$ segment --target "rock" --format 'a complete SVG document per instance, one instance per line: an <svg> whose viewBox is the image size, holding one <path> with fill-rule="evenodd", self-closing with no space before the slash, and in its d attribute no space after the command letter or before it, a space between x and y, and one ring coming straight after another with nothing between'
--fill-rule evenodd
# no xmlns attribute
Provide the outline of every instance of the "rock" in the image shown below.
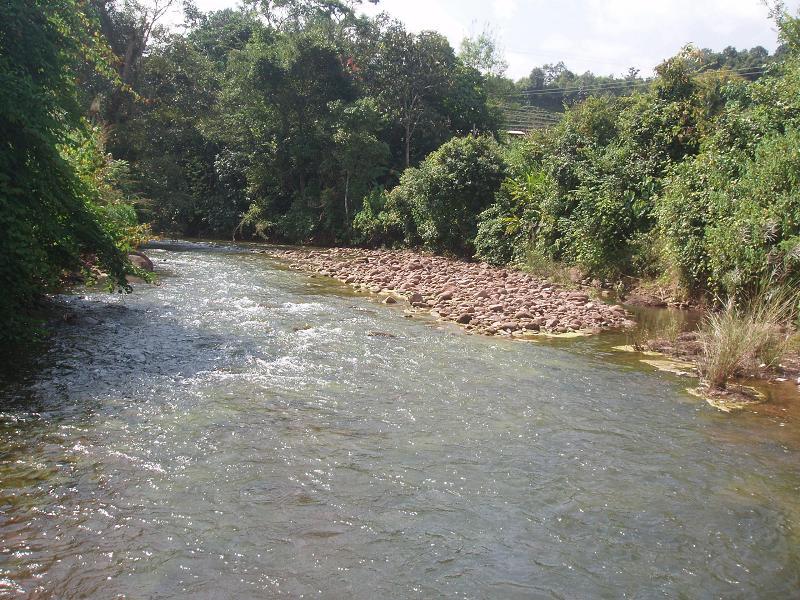
<svg viewBox="0 0 800 600"><path fill-rule="evenodd" d="M393 334L387 332L377 331L369 331L367 335L371 337L392 338L396 338L397 336Z"/></svg>
<svg viewBox="0 0 800 600"><path fill-rule="evenodd" d="M629 316L621 306L611 307L601 302L592 302L584 291L564 287L512 269L499 269L484 263L470 263L438 257L420 256L408 251L399 252L378 250L330 249L314 251L269 251L287 258L297 268L330 275L359 289L378 293L382 303L393 304L398 300L395 294L402 293L414 309L424 309L444 319L457 322L471 331L509 336L514 332L592 330L630 325Z"/></svg>
<svg viewBox="0 0 800 600"><path fill-rule="evenodd" d="M154 267L152 262L147 256L140 252L136 252L127 255L128 260L135 266L139 268L148 272L154 272Z"/></svg>

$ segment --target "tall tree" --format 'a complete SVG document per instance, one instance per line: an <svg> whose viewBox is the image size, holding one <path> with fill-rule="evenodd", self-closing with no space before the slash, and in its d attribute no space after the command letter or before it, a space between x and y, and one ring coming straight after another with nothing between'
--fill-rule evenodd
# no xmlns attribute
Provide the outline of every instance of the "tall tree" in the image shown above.
<svg viewBox="0 0 800 600"><path fill-rule="evenodd" d="M91 4L99 17L103 34L116 56L119 75L119 84L112 90L104 116L112 124L118 123L122 116L121 112L124 103L134 90L142 59L154 34L158 31L158 24L171 8L177 5L178 0L91 0Z"/></svg>
<svg viewBox="0 0 800 600"><path fill-rule="evenodd" d="M391 22L382 34L377 49L368 67L370 86L376 90L378 99L382 106L401 126L403 135L404 163L407 168L411 164L413 140L425 113L433 109L436 101L446 95L450 82L450 76L456 65L456 57L446 38L435 32L408 33L399 22Z"/></svg>

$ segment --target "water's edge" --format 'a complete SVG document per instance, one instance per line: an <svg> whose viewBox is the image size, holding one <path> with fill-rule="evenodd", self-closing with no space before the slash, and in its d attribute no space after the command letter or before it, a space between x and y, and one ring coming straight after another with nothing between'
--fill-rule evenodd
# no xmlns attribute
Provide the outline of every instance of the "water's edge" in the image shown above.
<svg viewBox="0 0 800 600"><path fill-rule="evenodd" d="M61 299L78 317L62 326L52 349L29 380L0 390L0 597L262 598L266 596L392 597L791 597L800 586L800 443L797 421L777 414L722 415L685 393L686 380L650 370L635 358L609 349L623 341L608 335L579 339L524 342L471 335L429 319L408 318L400 306L384 306L331 280L302 276L243 246L184 243L151 250L161 285L138 285L130 297L89 292Z"/></svg>

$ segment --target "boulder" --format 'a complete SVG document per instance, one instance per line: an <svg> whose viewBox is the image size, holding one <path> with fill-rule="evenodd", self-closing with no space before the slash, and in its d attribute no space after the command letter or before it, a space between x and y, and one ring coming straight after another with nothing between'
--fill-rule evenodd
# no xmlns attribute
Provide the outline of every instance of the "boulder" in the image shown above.
<svg viewBox="0 0 800 600"><path fill-rule="evenodd" d="M147 256L140 252L136 252L127 255L128 260L135 266L143 270L150 272L154 272L154 267L152 262Z"/></svg>

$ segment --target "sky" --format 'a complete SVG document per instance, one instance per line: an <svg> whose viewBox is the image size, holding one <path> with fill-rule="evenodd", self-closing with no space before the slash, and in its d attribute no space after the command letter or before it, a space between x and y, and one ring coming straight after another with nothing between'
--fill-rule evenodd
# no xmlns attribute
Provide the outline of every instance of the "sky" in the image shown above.
<svg viewBox="0 0 800 600"><path fill-rule="evenodd" d="M489 29L497 39L509 66L506 74L515 79L527 76L533 67L562 60L573 71L579 73L589 70L602 75L626 73L629 67L636 67L644 75L650 75L654 66L676 53L688 43L718 51L729 45L746 49L760 44L772 52L777 44L777 31L768 17L768 10L761 0L405 0L381 0L376 7L366 3L362 11L372 15L384 11L403 22L410 31L434 30L446 35L456 50L464 37ZM198 7L205 11L237 6L239 0L195 0ZM800 0L789 0L785 3L793 14L798 14Z"/></svg>

